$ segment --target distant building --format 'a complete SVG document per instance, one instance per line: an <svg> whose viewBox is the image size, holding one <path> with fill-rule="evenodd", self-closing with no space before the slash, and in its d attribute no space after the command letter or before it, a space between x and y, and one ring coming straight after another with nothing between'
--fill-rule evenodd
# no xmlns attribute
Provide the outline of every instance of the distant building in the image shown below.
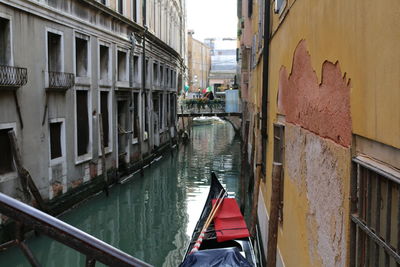
<svg viewBox="0 0 400 267"><path fill-rule="evenodd" d="M213 86L215 91L222 91L231 88L235 85L235 76L237 72L236 66L237 66L236 58L236 54L237 40L234 38L225 38L221 39L213 38L205 39L205 44L211 48L211 69L209 77L209 82L211 86Z"/></svg>
<svg viewBox="0 0 400 267"><path fill-rule="evenodd" d="M198 92L198 89L203 89L209 87L208 78L210 73L211 65L211 56L209 47L203 43L193 38L194 31L190 30L188 32L187 46L188 52L188 75L189 79L188 83L190 87L190 92Z"/></svg>

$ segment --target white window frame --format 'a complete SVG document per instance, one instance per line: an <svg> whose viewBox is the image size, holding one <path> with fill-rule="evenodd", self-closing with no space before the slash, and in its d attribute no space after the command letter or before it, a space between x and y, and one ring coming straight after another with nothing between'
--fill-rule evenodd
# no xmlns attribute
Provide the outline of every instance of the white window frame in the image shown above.
<svg viewBox="0 0 400 267"><path fill-rule="evenodd" d="M1 183L14 179L18 177L18 172L17 174L15 163L14 164L14 169L16 169L12 172L7 173L3 174L0 175L0 183ZM0 123L0 130L6 129L10 129L14 130L16 136L18 136L17 133L17 127L16 123Z"/></svg>
<svg viewBox="0 0 400 267"><path fill-rule="evenodd" d="M78 165L88 161L92 159L93 157L93 150L92 145L93 147L92 124L92 106L91 95L92 97L91 90L88 88L83 87L79 87L74 89L73 98L74 96L74 147L75 165ZM88 92L87 96L88 100L88 112L89 132L88 153L84 154L85 155L78 156L77 129L77 110L76 95L76 91L86 91Z"/></svg>
<svg viewBox="0 0 400 267"><path fill-rule="evenodd" d="M91 39L89 35L76 31L74 31L73 36L73 68L75 76L77 83L90 84L92 74L91 59ZM76 63L76 38L79 38L87 41L87 76L85 77L79 77L77 76Z"/></svg>
<svg viewBox="0 0 400 267"><path fill-rule="evenodd" d="M112 46L110 43L100 40L98 42L97 53L98 71L97 69L98 75L98 80L100 85L108 86L111 87L112 85L112 70L111 72L112 66ZM107 79L101 79L101 73L100 54L100 46L104 46L108 48L108 75Z"/></svg>
<svg viewBox="0 0 400 267"><path fill-rule="evenodd" d="M134 98L132 94L132 98L133 97L132 101L134 105L137 104L138 106L137 110L138 114L137 114L139 121L139 127L141 124L141 110L142 106L141 95L139 91L134 91L133 94L137 94L137 102L139 103L134 103ZM132 144L138 144L139 142L138 137L134 138L134 133L136 126L134 118L134 108L132 108L132 114L131 112L132 118L131 117L132 121ZM141 134L140 132L139 135Z"/></svg>
<svg viewBox="0 0 400 267"><path fill-rule="evenodd" d="M99 92L108 92L108 97L107 101L108 105L109 133L109 146L105 148L105 153L106 155L112 152L113 150L113 122L112 118L113 108L113 101L112 103L113 95L113 90L111 90L107 88L99 88L98 101L98 109L100 114L101 112L101 93ZM101 145L100 127L99 120L98 123L98 146L99 156L102 156Z"/></svg>
<svg viewBox="0 0 400 267"><path fill-rule="evenodd" d="M108 7L110 6L110 0L105 0L106 3L104 5ZM98 0L98 3L99 1L102 5L101 0Z"/></svg>
<svg viewBox="0 0 400 267"><path fill-rule="evenodd" d="M1 18L9 20L9 24L10 44L10 52L9 66L14 66L14 59L13 54L14 49L13 48L13 24L12 17L4 13L0 12L0 16Z"/></svg>
<svg viewBox="0 0 400 267"><path fill-rule="evenodd" d="M125 15L127 14L127 10L126 8L127 4L126 0L121 0L123 1L122 12L121 14L119 11L119 0L116 0L116 10L118 14Z"/></svg>
<svg viewBox="0 0 400 267"><path fill-rule="evenodd" d="M282 15L282 14L285 9L287 4L287 0L274 0L274 13L280 15L278 16ZM278 1L282 1L282 4L280 10L278 6Z"/></svg>
<svg viewBox="0 0 400 267"><path fill-rule="evenodd" d="M50 166L53 166L61 163L66 160L66 149L65 126L65 118L55 118L49 120L48 129L49 127L49 143L49 154ZM50 128L50 124L53 123L61 123L61 137L60 135L61 141L61 152L62 156L58 158L52 159L51 158L51 147Z"/></svg>
<svg viewBox="0 0 400 267"><path fill-rule="evenodd" d="M45 53L46 59L45 57L46 63L46 69L47 73L49 71L48 60L48 32L59 35L61 36L61 68L60 72L64 72L64 66L65 60L64 53L65 55L64 44L64 32L52 28L46 27L45 34L45 49L46 49Z"/></svg>
<svg viewBox="0 0 400 267"><path fill-rule="evenodd" d="M117 47L115 55L116 59L116 66L115 71L116 69L115 78L116 76L116 81L121 84L122 83L124 84L128 82L129 83L129 66L128 51L126 48L118 47ZM119 75L118 70L119 66L118 57L118 52L122 52L125 53L125 69L124 80L119 80ZM127 85L129 86L129 84Z"/></svg>

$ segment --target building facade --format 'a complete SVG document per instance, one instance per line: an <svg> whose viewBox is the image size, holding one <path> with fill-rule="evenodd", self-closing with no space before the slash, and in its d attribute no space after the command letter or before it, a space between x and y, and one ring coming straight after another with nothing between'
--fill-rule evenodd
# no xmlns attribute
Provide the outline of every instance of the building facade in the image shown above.
<svg viewBox="0 0 400 267"><path fill-rule="evenodd" d="M58 200L67 197L78 200L75 194L92 190L102 180L105 165L110 178L116 178L131 171L164 146L175 136L177 90L183 85L182 73L186 49L185 40L185 1L175 0L144 1L138 0L86 0L50 1L10 0L0 2L0 191L30 203L18 176L7 132L14 130L20 151L23 166L29 171L43 199L58 209ZM68 205L72 205L75 200L71 200ZM104 156L101 150L104 144Z"/></svg>
<svg viewBox="0 0 400 267"><path fill-rule="evenodd" d="M355 1L277 0L273 1L243 0L238 2L241 9L240 37L242 68L241 77L242 97L245 105L243 134L254 179L260 181L257 197L258 223L265 255L269 255L276 249L276 266L396 266L400 258L399 235L400 229L397 221L400 216L400 110L397 104L399 100L400 54L397 48L400 44L397 28L400 24L398 12L400 5L397 1ZM277 243L267 246L270 233L277 235ZM281 175L274 177L273 170L282 165ZM278 217L278 227L273 230L270 221ZM271 201L277 192L279 201Z"/></svg>
<svg viewBox="0 0 400 267"><path fill-rule="evenodd" d="M236 54L237 40L234 38L205 38L205 43L211 50L211 68L209 78L209 84L213 87L215 92L219 91L223 91L228 89L233 88L236 83L235 79L237 62L236 61Z"/></svg>
<svg viewBox="0 0 400 267"><path fill-rule="evenodd" d="M188 31L187 46L188 51L187 54L188 62L189 92L198 92L199 89L204 89L209 86L208 79L210 73L211 65L211 59L210 48L200 41L193 38L194 31L190 30Z"/></svg>

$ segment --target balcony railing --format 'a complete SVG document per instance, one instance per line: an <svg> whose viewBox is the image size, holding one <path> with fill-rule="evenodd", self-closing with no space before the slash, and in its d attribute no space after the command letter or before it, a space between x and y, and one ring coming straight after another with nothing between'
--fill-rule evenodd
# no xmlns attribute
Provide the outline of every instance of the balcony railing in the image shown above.
<svg viewBox="0 0 400 267"><path fill-rule="evenodd" d="M75 75L71 73L59 72L48 71L48 78L47 76L48 82L46 88L52 90L66 90L74 86L75 84Z"/></svg>
<svg viewBox="0 0 400 267"><path fill-rule="evenodd" d="M25 68L16 67L10 66L0 65L0 87L18 88L26 84L27 82L27 69Z"/></svg>

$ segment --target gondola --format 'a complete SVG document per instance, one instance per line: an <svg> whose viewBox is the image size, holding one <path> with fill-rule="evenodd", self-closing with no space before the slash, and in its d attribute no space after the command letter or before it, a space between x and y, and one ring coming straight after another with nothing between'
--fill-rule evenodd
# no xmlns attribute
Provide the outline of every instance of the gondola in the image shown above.
<svg viewBox="0 0 400 267"><path fill-rule="evenodd" d="M254 252L247 227L236 201L234 198L228 198L225 190L218 180L215 173L211 173L211 184L209 193L203 210L194 230L183 260L179 267L198 266L250 266L256 266L256 261Z"/></svg>

